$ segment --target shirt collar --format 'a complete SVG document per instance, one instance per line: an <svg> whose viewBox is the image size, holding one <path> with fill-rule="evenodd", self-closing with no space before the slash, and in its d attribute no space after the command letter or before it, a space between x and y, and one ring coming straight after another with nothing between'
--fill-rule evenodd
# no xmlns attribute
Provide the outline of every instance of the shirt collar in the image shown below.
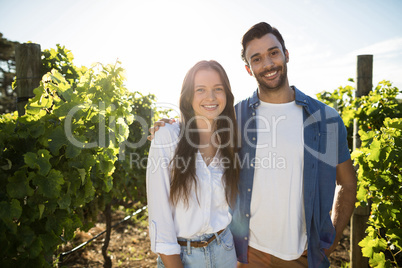
<svg viewBox="0 0 402 268"><path fill-rule="evenodd" d="M293 88L295 92L295 101L297 105L306 106L308 106L309 102L309 98L304 93L299 90L294 86L292 86L292 90Z"/></svg>
<svg viewBox="0 0 402 268"><path fill-rule="evenodd" d="M306 95L295 87L296 86L291 86L291 87L295 92L295 101L297 105L306 106L308 106L308 99ZM258 89L254 91L252 96L250 97L249 106L255 109L261 104L261 102L258 96Z"/></svg>
<svg viewBox="0 0 402 268"><path fill-rule="evenodd" d="M260 104L260 100L258 96L258 89L254 91L252 96L250 97L249 106L251 108L256 109Z"/></svg>

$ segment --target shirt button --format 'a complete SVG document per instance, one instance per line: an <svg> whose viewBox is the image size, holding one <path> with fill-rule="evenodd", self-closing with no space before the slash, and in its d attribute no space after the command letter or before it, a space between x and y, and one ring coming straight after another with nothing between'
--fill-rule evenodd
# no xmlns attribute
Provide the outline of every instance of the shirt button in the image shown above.
<svg viewBox="0 0 402 268"><path fill-rule="evenodd" d="M244 215L248 218L249 216L249 214Z"/></svg>
<svg viewBox="0 0 402 268"><path fill-rule="evenodd" d="M253 112L252 115L255 116L255 112Z"/></svg>
<svg viewBox="0 0 402 268"><path fill-rule="evenodd" d="M251 192L251 189L249 187L248 192Z"/></svg>
<svg viewBox="0 0 402 268"><path fill-rule="evenodd" d="M254 137L251 139L254 141L257 139Z"/></svg>
<svg viewBox="0 0 402 268"><path fill-rule="evenodd" d="M248 240L248 237L244 237L244 240Z"/></svg>
<svg viewBox="0 0 402 268"><path fill-rule="evenodd" d="M252 162L250 165L252 168L254 166Z"/></svg>

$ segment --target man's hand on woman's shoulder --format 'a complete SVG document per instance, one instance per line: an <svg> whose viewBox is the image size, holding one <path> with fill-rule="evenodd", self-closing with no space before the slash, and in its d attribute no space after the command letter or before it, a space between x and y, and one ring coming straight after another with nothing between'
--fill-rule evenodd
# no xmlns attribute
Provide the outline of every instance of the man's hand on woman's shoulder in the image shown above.
<svg viewBox="0 0 402 268"><path fill-rule="evenodd" d="M175 119L171 119L164 118L160 119L154 123L153 127L149 128L150 135L146 138L151 141L154 139L155 132L159 130L159 128L165 126L165 123L167 123L171 124L177 121Z"/></svg>

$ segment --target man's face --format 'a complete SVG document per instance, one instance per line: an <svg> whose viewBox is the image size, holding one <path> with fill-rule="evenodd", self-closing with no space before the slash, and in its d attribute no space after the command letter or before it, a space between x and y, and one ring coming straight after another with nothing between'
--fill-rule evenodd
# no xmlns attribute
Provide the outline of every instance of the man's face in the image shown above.
<svg viewBox="0 0 402 268"><path fill-rule="evenodd" d="M289 60L287 49L284 54L281 44L273 34L267 34L258 39L254 39L247 43L245 53L246 58L249 63L249 66L245 65L248 73L256 78L260 90L265 91L276 91L281 89L287 85L287 63Z"/></svg>

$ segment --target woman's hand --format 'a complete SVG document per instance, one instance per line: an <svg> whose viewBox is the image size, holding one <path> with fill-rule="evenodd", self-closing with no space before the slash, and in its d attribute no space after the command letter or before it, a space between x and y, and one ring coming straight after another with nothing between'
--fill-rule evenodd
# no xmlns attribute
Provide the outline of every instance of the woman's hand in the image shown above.
<svg viewBox="0 0 402 268"><path fill-rule="evenodd" d="M181 261L180 257L181 256L177 254L173 255L168 255L160 254L160 256L166 268L182 268L184 267Z"/></svg>

